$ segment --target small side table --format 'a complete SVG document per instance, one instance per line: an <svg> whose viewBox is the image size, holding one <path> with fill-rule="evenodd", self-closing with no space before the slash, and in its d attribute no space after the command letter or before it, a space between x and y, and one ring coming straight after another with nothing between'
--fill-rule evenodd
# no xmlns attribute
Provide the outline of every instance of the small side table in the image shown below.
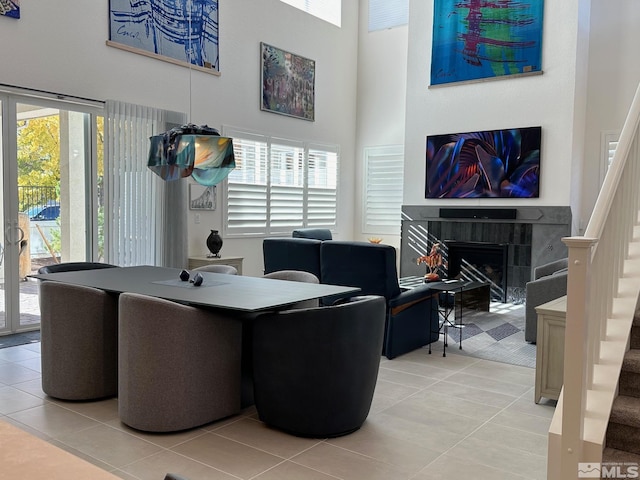
<svg viewBox="0 0 640 480"><path fill-rule="evenodd" d="M242 271L243 257L217 257L197 256L193 256L188 258L188 268L191 269L207 265L217 264L222 265L229 265L234 267L238 270L238 275L242 275Z"/></svg>
<svg viewBox="0 0 640 480"><path fill-rule="evenodd" d="M541 397L557 400L563 385L565 332L566 316L566 305L567 297L564 296L536 307L537 317L536 362L535 394L534 401L539 404Z"/></svg>

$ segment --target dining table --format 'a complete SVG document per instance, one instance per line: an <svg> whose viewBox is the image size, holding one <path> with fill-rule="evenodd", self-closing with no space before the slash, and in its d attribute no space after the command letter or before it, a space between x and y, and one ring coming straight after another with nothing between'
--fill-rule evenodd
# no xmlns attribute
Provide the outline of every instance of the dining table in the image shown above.
<svg viewBox="0 0 640 480"><path fill-rule="evenodd" d="M186 277L182 269L145 265L136 266L39 274L30 275L31 278L91 287L114 293L134 293L166 299L196 306L213 307L241 313L255 313L284 309L298 302L341 294L355 293L361 289L356 287L298 282L237 275L232 275L209 272L198 272L202 277L202 282L199 286L194 282L195 272L186 271L189 277L186 281L180 278L181 273Z"/></svg>

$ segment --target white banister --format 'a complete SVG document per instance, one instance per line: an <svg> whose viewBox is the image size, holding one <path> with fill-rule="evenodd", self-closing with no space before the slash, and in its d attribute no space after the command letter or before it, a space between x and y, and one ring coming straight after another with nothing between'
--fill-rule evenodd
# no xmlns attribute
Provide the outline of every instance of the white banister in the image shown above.
<svg viewBox="0 0 640 480"><path fill-rule="evenodd" d="M548 480L578 479L578 463L601 463L608 421L617 392L617 384L628 342L640 290L640 229L638 220L640 205L640 88L639 84L622 131L615 153L584 235L562 239L568 248L568 273L564 363L564 384L549 433Z"/></svg>

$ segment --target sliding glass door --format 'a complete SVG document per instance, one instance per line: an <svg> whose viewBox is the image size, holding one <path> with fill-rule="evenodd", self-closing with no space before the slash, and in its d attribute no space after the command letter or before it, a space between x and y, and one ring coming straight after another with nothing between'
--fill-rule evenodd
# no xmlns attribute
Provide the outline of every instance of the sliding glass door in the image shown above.
<svg viewBox="0 0 640 480"><path fill-rule="evenodd" d="M44 265L70 261L101 260L102 244L100 233L103 139L101 109L48 99L0 93L2 108L2 146L0 150L2 203L0 210L3 228L0 234L0 272L3 290L0 301L0 334L39 329L40 319L36 281L28 277Z"/></svg>

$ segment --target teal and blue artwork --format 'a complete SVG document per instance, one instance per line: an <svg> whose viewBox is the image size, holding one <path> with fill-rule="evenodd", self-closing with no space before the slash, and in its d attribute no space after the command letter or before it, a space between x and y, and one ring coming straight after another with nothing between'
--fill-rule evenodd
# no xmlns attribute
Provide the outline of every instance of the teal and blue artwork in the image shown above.
<svg viewBox="0 0 640 480"><path fill-rule="evenodd" d="M19 19L20 17L20 7L19 0L0 0L0 14L9 17Z"/></svg>
<svg viewBox="0 0 640 480"><path fill-rule="evenodd" d="M110 41L154 54L171 58L179 61L209 69L219 70L219 48L218 0L110 0Z"/></svg>
<svg viewBox="0 0 640 480"><path fill-rule="evenodd" d="M543 12L544 0L434 0L434 14L431 71L431 85L478 80L509 75L541 72Z"/></svg>

